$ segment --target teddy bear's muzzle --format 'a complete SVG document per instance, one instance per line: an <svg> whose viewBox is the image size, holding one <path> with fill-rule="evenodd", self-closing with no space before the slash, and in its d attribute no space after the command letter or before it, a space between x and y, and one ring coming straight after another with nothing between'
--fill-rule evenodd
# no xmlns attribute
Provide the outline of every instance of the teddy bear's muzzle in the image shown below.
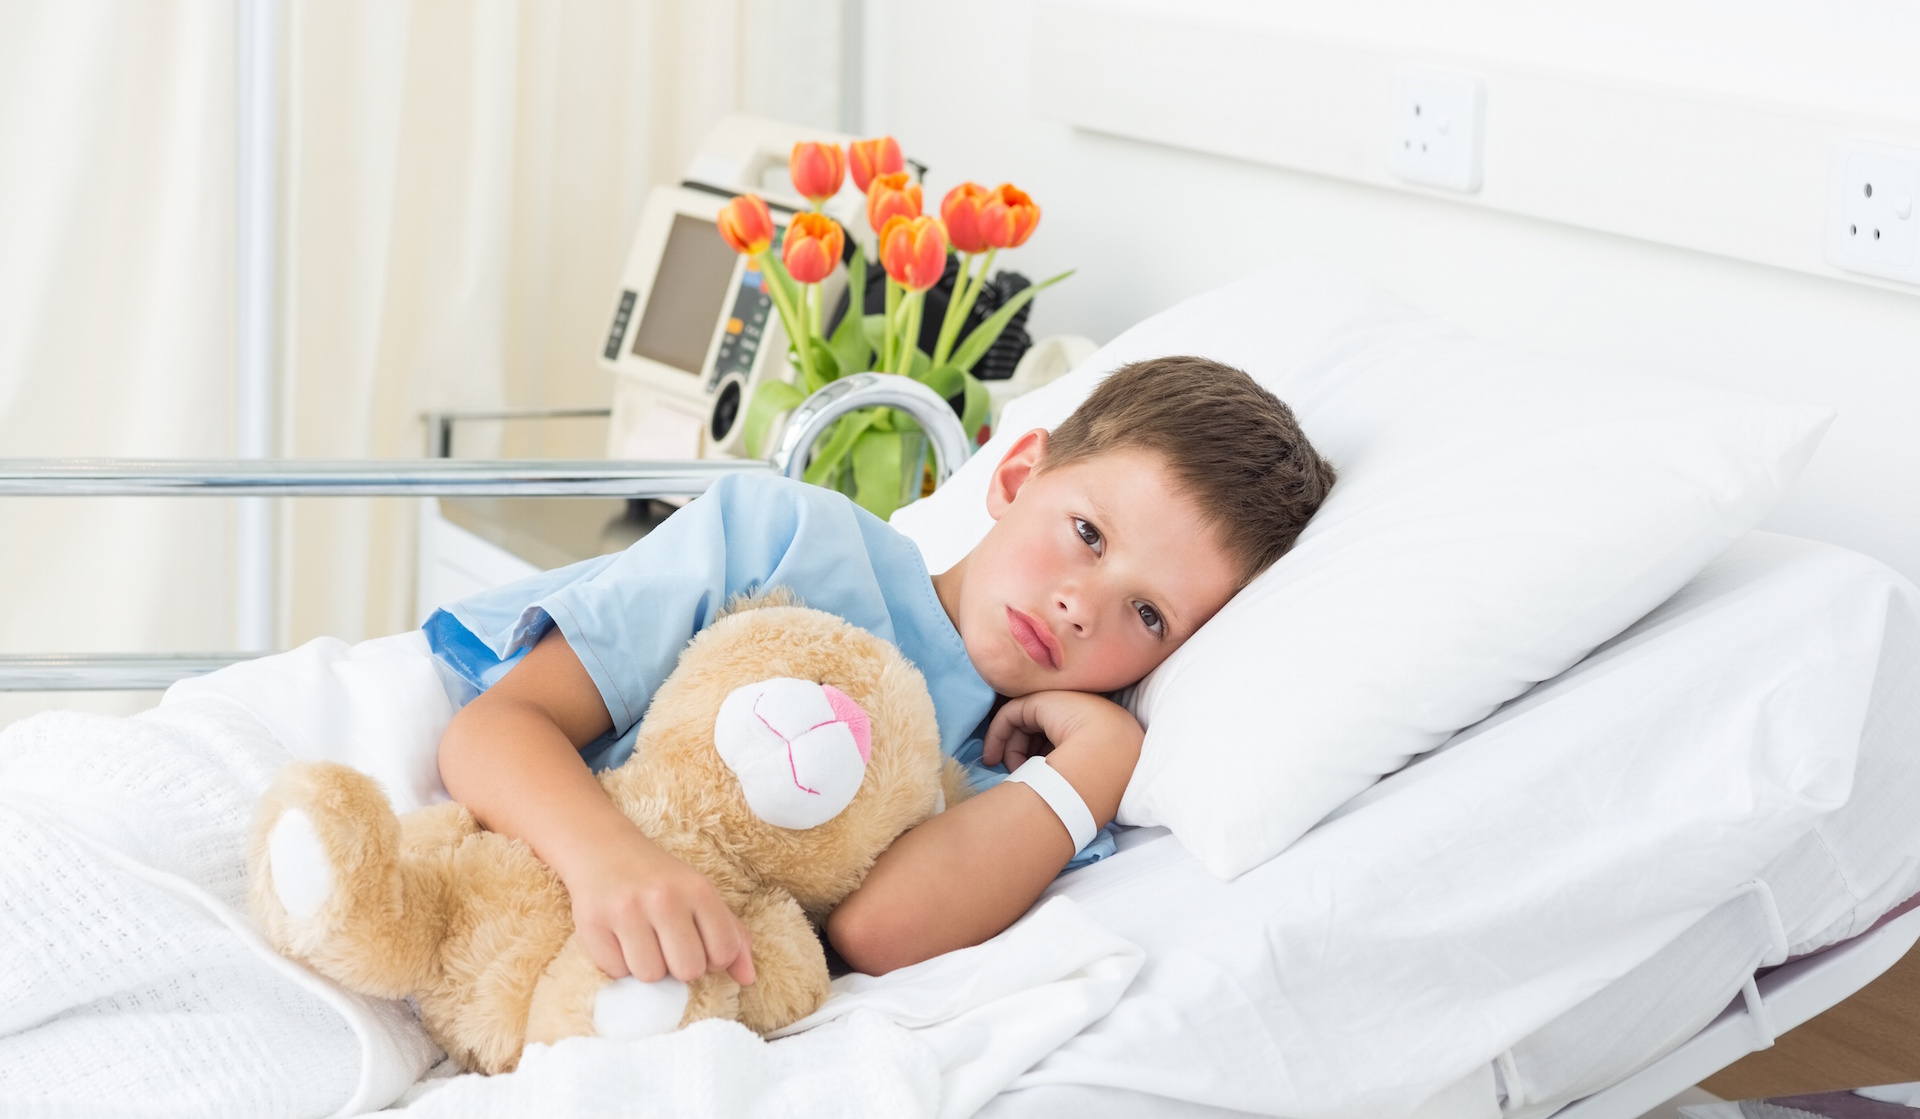
<svg viewBox="0 0 1920 1119"><path fill-rule="evenodd" d="M749 807L760 819L779 827L803 831L831 820L847 807L859 789L870 753L870 722L862 707L832 685L781 677L746 685L732 692L721 706L714 733L717 752L738 779Z"/></svg>

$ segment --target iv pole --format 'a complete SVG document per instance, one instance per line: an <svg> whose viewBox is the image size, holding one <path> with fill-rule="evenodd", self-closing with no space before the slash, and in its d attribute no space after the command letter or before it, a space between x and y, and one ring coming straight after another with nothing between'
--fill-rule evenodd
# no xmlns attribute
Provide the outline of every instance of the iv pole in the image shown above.
<svg viewBox="0 0 1920 1119"><path fill-rule="evenodd" d="M276 211L277 28L278 0L235 0L237 57L236 316L235 446L239 459L267 459L273 454L273 383ZM274 649L273 554L272 499L245 496L236 502L235 613L239 649L253 653Z"/></svg>

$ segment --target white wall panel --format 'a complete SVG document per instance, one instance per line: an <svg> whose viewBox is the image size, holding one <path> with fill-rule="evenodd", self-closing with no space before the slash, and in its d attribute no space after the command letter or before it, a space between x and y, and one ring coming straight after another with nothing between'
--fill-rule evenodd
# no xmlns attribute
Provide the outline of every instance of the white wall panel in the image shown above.
<svg viewBox="0 0 1920 1119"><path fill-rule="evenodd" d="M957 43L951 10L935 4L875 0L885 32L868 61L882 88L873 102L910 154L929 163L929 205L958 180L1012 181L1033 192L1045 211L1038 234L1001 263L1039 277L1072 266L1080 273L1036 301L1033 333L1080 332L1104 341L1145 316L1280 257L1311 252L1368 276L1415 302L1484 335L1597 363L1835 406L1841 415L1808 472L1766 526L1858 548L1920 580L1920 293L1810 266L1782 267L1703 247L1707 236L1669 229L1671 244L1541 217L1351 175L1296 170L1289 160L1215 154L1076 127L1043 114L1038 94L1053 78L1034 71L1063 48L1032 0L982 0L968 9L968 27L991 30L990 47L928 66L930 44ZM1647 85L1683 90L1694 117L1644 147L1634 146L1583 204L1599 208L1670 175L1663 153L1690 131L1745 137L1732 146L1754 148L1772 142L1753 117L1767 87L1791 95L1805 120L1856 113L1920 124L1920 67L1892 65L1902 51L1857 28L1887 5L1839 4L1831 34L1776 20L1782 4L1751 4L1751 16L1728 22L1699 4L1494 5L1483 0L1414 4L1369 0L1347 4L1266 3L1269 20L1291 19L1303 37L1349 45L1371 25L1391 53L1423 41L1454 52L1474 41L1502 60L1530 51L1526 80L1587 89L1598 102L1642 96ZM1487 184L1563 176L1552 151L1489 136ZM1731 211L1809 188L1763 170L1751 188L1723 190L1715 206ZM1375 140L1304 124L1286 135L1331 159L1350 143L1356 165ZM1266 104L1270 115L1315 113L1320 97L1309 87ZM1686 224L1637 204L1619 206L1634 222ZM1191 80L1212 83L1235 59L1215 55ZM1209 19L1248 5L1194 3L1188 9ZM1593 68L1611 59L1621 75L1602 82ZM1709 213L1700 220L1723 237L1729 221ZM1350 128L1385 127L1355 110ZM1498 88L1489 88L1489 126L1499 110ZM1449 12L1476 25L1447 31Z"/></svg>

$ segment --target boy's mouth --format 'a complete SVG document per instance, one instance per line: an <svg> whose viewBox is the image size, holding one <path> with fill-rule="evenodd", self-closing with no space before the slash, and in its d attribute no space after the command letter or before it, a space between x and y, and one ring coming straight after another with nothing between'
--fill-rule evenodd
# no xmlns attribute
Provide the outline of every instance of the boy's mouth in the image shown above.
<svg viewBox="0 0 1920 1119"><path fill-rule="evenodd" d="M1033 661L1045 668L1059 669L1060 657L1056 639L1035 619L1010 606L1006 609L1011 635Z"/></svg>

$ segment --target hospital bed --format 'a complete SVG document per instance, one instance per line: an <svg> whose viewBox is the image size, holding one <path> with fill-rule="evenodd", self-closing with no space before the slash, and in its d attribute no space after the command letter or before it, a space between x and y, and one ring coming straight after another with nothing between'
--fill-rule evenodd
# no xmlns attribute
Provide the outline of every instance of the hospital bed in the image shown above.
<svg viewBox="0 0 1920 1119"><path fill-rule="evenodd" d="M1920 883L1920 814L1908 809L1920 790L1920 695L1899 684L1920 668L1920 620L1903 614L1889 618L1853 798L1772 863L1747 890L1721 904L1645 962L1502 1053L1468 1088L1513 1119L1630 1119L1847 997L1890 967L1920 938L1920 915L1905 908ZM650 462L0 462L0 495L443 495L660 497L696 495L725 472L798 473L814 440L834 420L854 408L882 404L904 409L930 431L935 472L943 477L968 454L968 444L944 401L915 383L876 374L838 381L800 406L771 459ZM1178 947L1183 922L1167 918L1173 908L1188 922L1223 890L1256 888L1258 871L1230 885L1212 880L1162 828L1126 832L1118 855L1063 879L1052 889L1154 954ZM243 658L238 654L196 656L61 656L0 658L0 688L19 690L158 688ZM982 1113L1000 1119L1059 1114L1154 1115L1235 1114L1144 1091L1070 1084L1040 1084L1000 1094ZM1578 667L1515 702L1543 699L1581 684ZM1764 553L1779 544L1752 537L1740 547ZM1375 789L1418 775L1420 762ZM1767 571L1764 554L1748 569Z"/></svg>

